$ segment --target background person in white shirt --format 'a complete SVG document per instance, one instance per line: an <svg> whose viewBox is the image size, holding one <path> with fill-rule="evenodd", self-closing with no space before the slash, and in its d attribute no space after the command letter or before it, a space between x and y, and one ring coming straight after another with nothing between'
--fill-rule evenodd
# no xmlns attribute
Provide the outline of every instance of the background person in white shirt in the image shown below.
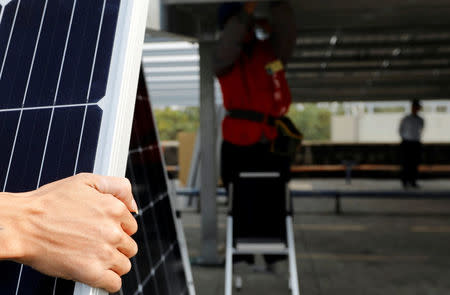
<svg viewBox="0 0 450 295"><path fill-rule="evenodd" d="M418 188L417 182L418 174L418 166L421 160L421 152L422 148L421 141L422 132L424 127L424 119L417 114L422 108L419 100L413 100L412 103L411 114L410 114L403 118L400 124L399 132L402 139L401 147L400 148L402 164L402 175L401 177L404 188L410 187Z"/></svg>

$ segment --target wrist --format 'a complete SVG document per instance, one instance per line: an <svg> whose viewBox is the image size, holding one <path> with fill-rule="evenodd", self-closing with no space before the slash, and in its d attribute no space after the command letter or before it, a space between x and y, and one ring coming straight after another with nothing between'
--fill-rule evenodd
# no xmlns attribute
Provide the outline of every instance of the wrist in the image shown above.
<svg viewBox="0 0 450 295"><path fill-rule="evenodd" d="M26 222L30 206L30 198L27 197L27 193L9 194L11 193L0 193L0 260L15 260L15 261L23 259L26 255L25 244L23 240L24 232L23 230L26 226Z"/></svg>

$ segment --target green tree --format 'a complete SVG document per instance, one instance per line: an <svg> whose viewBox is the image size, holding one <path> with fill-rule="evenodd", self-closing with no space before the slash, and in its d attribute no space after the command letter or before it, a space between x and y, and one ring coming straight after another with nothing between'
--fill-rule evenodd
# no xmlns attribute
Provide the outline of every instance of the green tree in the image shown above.
<svg viewBox="0 0 450 295"><path fill-rule="evenodd" d="M168 107L163 109L155 109L154 111L155 117L159 132L161 140L176 140L177 133L182 131L189 132L194 132L198 130L199 124L199 111L197 107L189 107L181 109L173 109Z"/></svg>
<svg viewBox="0 0 450 295"><path fill-rule="evenodd" d="M326 109L317 107L315 104L304 104L304 109L300 110L293 105L290 109L288 116L304 135L306 140L330 140L330 132L331 112ZM189 107L181 109L167 108L161 109L156 109L154 112L161 140L176 140L177 133L182 131L189 132L197 132L199 125L199 111L198 107Z"/></svg>
<svg viewBox="0 0 450 295"><path fill-rule="evenodd" d="M300 130L303 134L305 140L329 140L331 131L331 113L328 109L320 108L315 104L304 104L303 111L293 105L290 109L287 115Z"/></svg>

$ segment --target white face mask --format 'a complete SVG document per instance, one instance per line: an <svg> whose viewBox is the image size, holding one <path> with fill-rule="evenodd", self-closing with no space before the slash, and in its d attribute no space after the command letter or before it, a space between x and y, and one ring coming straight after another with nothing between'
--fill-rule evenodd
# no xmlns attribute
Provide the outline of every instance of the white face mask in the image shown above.
<svg viewBox="0 0 450 295"><path fill-rule="evenodd" d="M255 30L255 34L257 39L262 41L267 40L270 36L270 34L268 33L263 29L259 27L256 27Z"/></svg>

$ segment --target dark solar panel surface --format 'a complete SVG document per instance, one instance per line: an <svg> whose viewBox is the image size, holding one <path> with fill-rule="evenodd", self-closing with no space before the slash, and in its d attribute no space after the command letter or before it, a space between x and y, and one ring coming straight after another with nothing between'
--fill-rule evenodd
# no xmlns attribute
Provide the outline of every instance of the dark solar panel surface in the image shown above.
<svg viewBox="0 0 450 295"><path fill-rule="evenodd" d="M139 253L132 260L133 267L131 272L124 277L121 293L128 295L173 295L188 294L186 279L183 265L170 201L168 193L163 161L160 151L159 144L144 76L141 70L137 96L127 168L127 176L132 182L134 195L138 204L139 212L136 217L140 229L134 237L139 245Z"/></svg>
<svg viewBox="0 0 450 295"><path fill-rule="evenodd" d="M14 192L28 191L55 180L70 176L79 172L93 172L95 157L102 115L102 111L97 104L105 95L117 20L121 0L2 0L0 7L0 139L0 184L3 191ZM30 268L9 262L0 262L0 295L62 295L73 293L74 283L41 275Z"/></svg>

